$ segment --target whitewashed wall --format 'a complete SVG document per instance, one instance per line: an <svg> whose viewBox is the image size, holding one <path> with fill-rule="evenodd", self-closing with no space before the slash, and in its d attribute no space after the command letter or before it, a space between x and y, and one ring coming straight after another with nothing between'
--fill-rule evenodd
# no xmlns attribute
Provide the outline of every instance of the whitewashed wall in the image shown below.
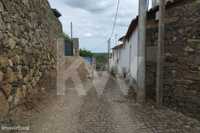
<svg viewBox="0 0 200 133"><path fill-rule="evenodd" d="M122 72L128 73L129 71L129 57L130 45L128 44L124 44L126 45L122 48L120 50L119 65L119 73L122 74L124 73Z"/></svg>
<svg viewBox="0 0 200 133"><path fill-rule="evenodd" d="M117 49L113 49L112 52L112 58L110 60L110 71L114 69L114 72L116 68L117 69L116 72L120 71L118 69L119 65L117 60L119 59L119 50Z"/></svg>
<svg viewBox="0 0 200 133"><path fill-rule="evenodd" d="M116 64L117 59L117 55L116 50L112 50L112 58L110 60L110 66L111 68L115 66Z"/></svg>
<svg viewBox="0 0 200 133"><path fill-rule="evenodd" d="M131 37L128 43L129 43L130 46L131 44L131 52L130 67L130 73L133 79L134 78L137 82L137 76L138 64L137 66L138 62L137 64L138 60L138 30L136 27L136 29L131 36Z"/></svg>
<svg viewBox="0 0 200 133"><path fill-rule="evenodd" d="M125 42L125 46L121 48L113 50L114 56L112 56L111 63L111 68L114 67L116 67L119 75L123 75L123 72L127 72L126 73L131 75L131 77L135 79L137 82L137 73L138 67L137 63L138 55L138 30L137 27L131 36L129 42L127 39ZM117 61L118 59L118 63Z"/></svg>

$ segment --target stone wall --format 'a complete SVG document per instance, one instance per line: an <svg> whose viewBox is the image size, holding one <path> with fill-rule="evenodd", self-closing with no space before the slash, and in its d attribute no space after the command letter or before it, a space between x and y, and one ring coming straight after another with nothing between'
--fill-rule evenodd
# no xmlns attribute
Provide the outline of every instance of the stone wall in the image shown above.
<svg viewBox="0 0 200 133"><path fill-rule="evenodd" d="M185 4L168 9L167 15L171 22L166 24L166 35L165 54L166 60L165 59L164 77L165 81L164 90L165 88L164 95L164 102L167 106L176 108L181 111L191 115L199 119L200 119L200 113L199 115L200 109L200 27L200 2L197 0L192 1L194 2L189 2Z"/></svg>
<svg viewBox="0 0 200 133"><path fill-rule="evenodd" d="M152 19L150 19L147 23L147 28L146 35L147 33L146 44L147 48L145 49L147 50L146 55L147 56L146 59L146 86L147 90L146 91L147 95L147 99L155 101L156 99L156 90L155 92L156 84L156 56L157 44L158 34L157 23L154 18ZM149 57L150 55L152 59L150 60L149 61ZM154 48L154 50L151 49ZM153 59L154 57L154 61Z"/></svg>
<svg viewBox="0 0 200 133"><path fill-rule="evenodd" d="M62 27L60 23L53 13L47 0L0 0L0 91L0 111L5 113L0 113L1 115L6 113L22 102L24 98L28 96L38 92L45 87L38 82L45 81L51 81L51 84L55 86L56 82L56 78L55 75L50 77L51 74L56 72L56 46L58 38L62 37Z"/></svg>
<svg viewBox="0 0 200 133"><path fill-rule="evenodd" d="M166 27L165 52L164 75L164 105L176 110L180 111L190 116L200 119L200 113L199 115L200 109L200 27L200 1L196 0L191 1L185 0L183 2L179 2L179 4L175 4L167 7L166 18ZM152 45L157 46L157 40L156 36L158 35L157 26L155 26L156 23L147 29L147 36L149 36L147 39L148 45ZM155 70L157 66L153 65L155 66L150 69ZM155 92L155 88L153 91Z"/></svg>

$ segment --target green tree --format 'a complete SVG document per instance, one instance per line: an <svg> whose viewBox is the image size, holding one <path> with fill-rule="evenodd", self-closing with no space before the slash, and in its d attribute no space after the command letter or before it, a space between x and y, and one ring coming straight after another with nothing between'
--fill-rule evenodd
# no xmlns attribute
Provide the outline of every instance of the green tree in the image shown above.
<svg viewBox="0 0 200 133"><path fill-rule="evenodd" d="M63 36L65 40L66 41L72 43L72 41L70 37L65 33L63 31Z"/></svg>
<svg viewBox="0 0 200 133"><path fill-rule="evenodd" d="M85 57L93 57L94 54L90 51L85 49L80 49L80 56Z"/></svg>

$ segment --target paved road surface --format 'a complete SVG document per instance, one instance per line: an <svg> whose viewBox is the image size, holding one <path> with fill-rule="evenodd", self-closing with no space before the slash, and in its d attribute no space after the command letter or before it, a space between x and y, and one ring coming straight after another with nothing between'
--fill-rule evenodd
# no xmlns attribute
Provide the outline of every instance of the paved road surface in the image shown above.
<svg viewBox="0 0 200 133"><path fill-rule="evenodd" d="M50 103L50 105L41 112L37 114L31 122L31 133L200 133L200 128L199 123L184 116L180 114L175 113L169 110L157 110L152 107L148 106L143 107L137 104L132 100L127 99L120 90L119 86L113 77L109 77L108 83L107 83L102 95L100 97L97 93L95 89L90 89L86 96L78 96L76 91L67 86L66 95L64 96L58 96Z"/></svg>

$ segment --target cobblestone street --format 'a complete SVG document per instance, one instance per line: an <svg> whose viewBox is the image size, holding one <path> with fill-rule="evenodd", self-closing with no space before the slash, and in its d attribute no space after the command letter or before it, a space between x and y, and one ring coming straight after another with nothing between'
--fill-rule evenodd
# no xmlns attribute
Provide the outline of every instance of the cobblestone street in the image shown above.
<svg viewBox="0 0 200 133"><path fill-rule="evenodd" d="M50 108L47 108L45 112L40 113L38 117L39 119L32 123L32 127L34 133L99 133L162 133L200 133L200 125L198 121L186 117L181 114L176 113L167 109L159 110L156 109L152 106L142 106L135 103L134 100L127 99L120 91L119 87L114 78L110 77L102 96L98 96L95 89L90 89L86 96L79 97L75 91L71 89L66 91L66 96L57 96L56 102L51 104Z"/></svg>
<svg viewBox="0 0 200 133"><path fill-rule="evenodd" d="M0 133L200 133L200 0L87 0L0 0Z"/></svg>

